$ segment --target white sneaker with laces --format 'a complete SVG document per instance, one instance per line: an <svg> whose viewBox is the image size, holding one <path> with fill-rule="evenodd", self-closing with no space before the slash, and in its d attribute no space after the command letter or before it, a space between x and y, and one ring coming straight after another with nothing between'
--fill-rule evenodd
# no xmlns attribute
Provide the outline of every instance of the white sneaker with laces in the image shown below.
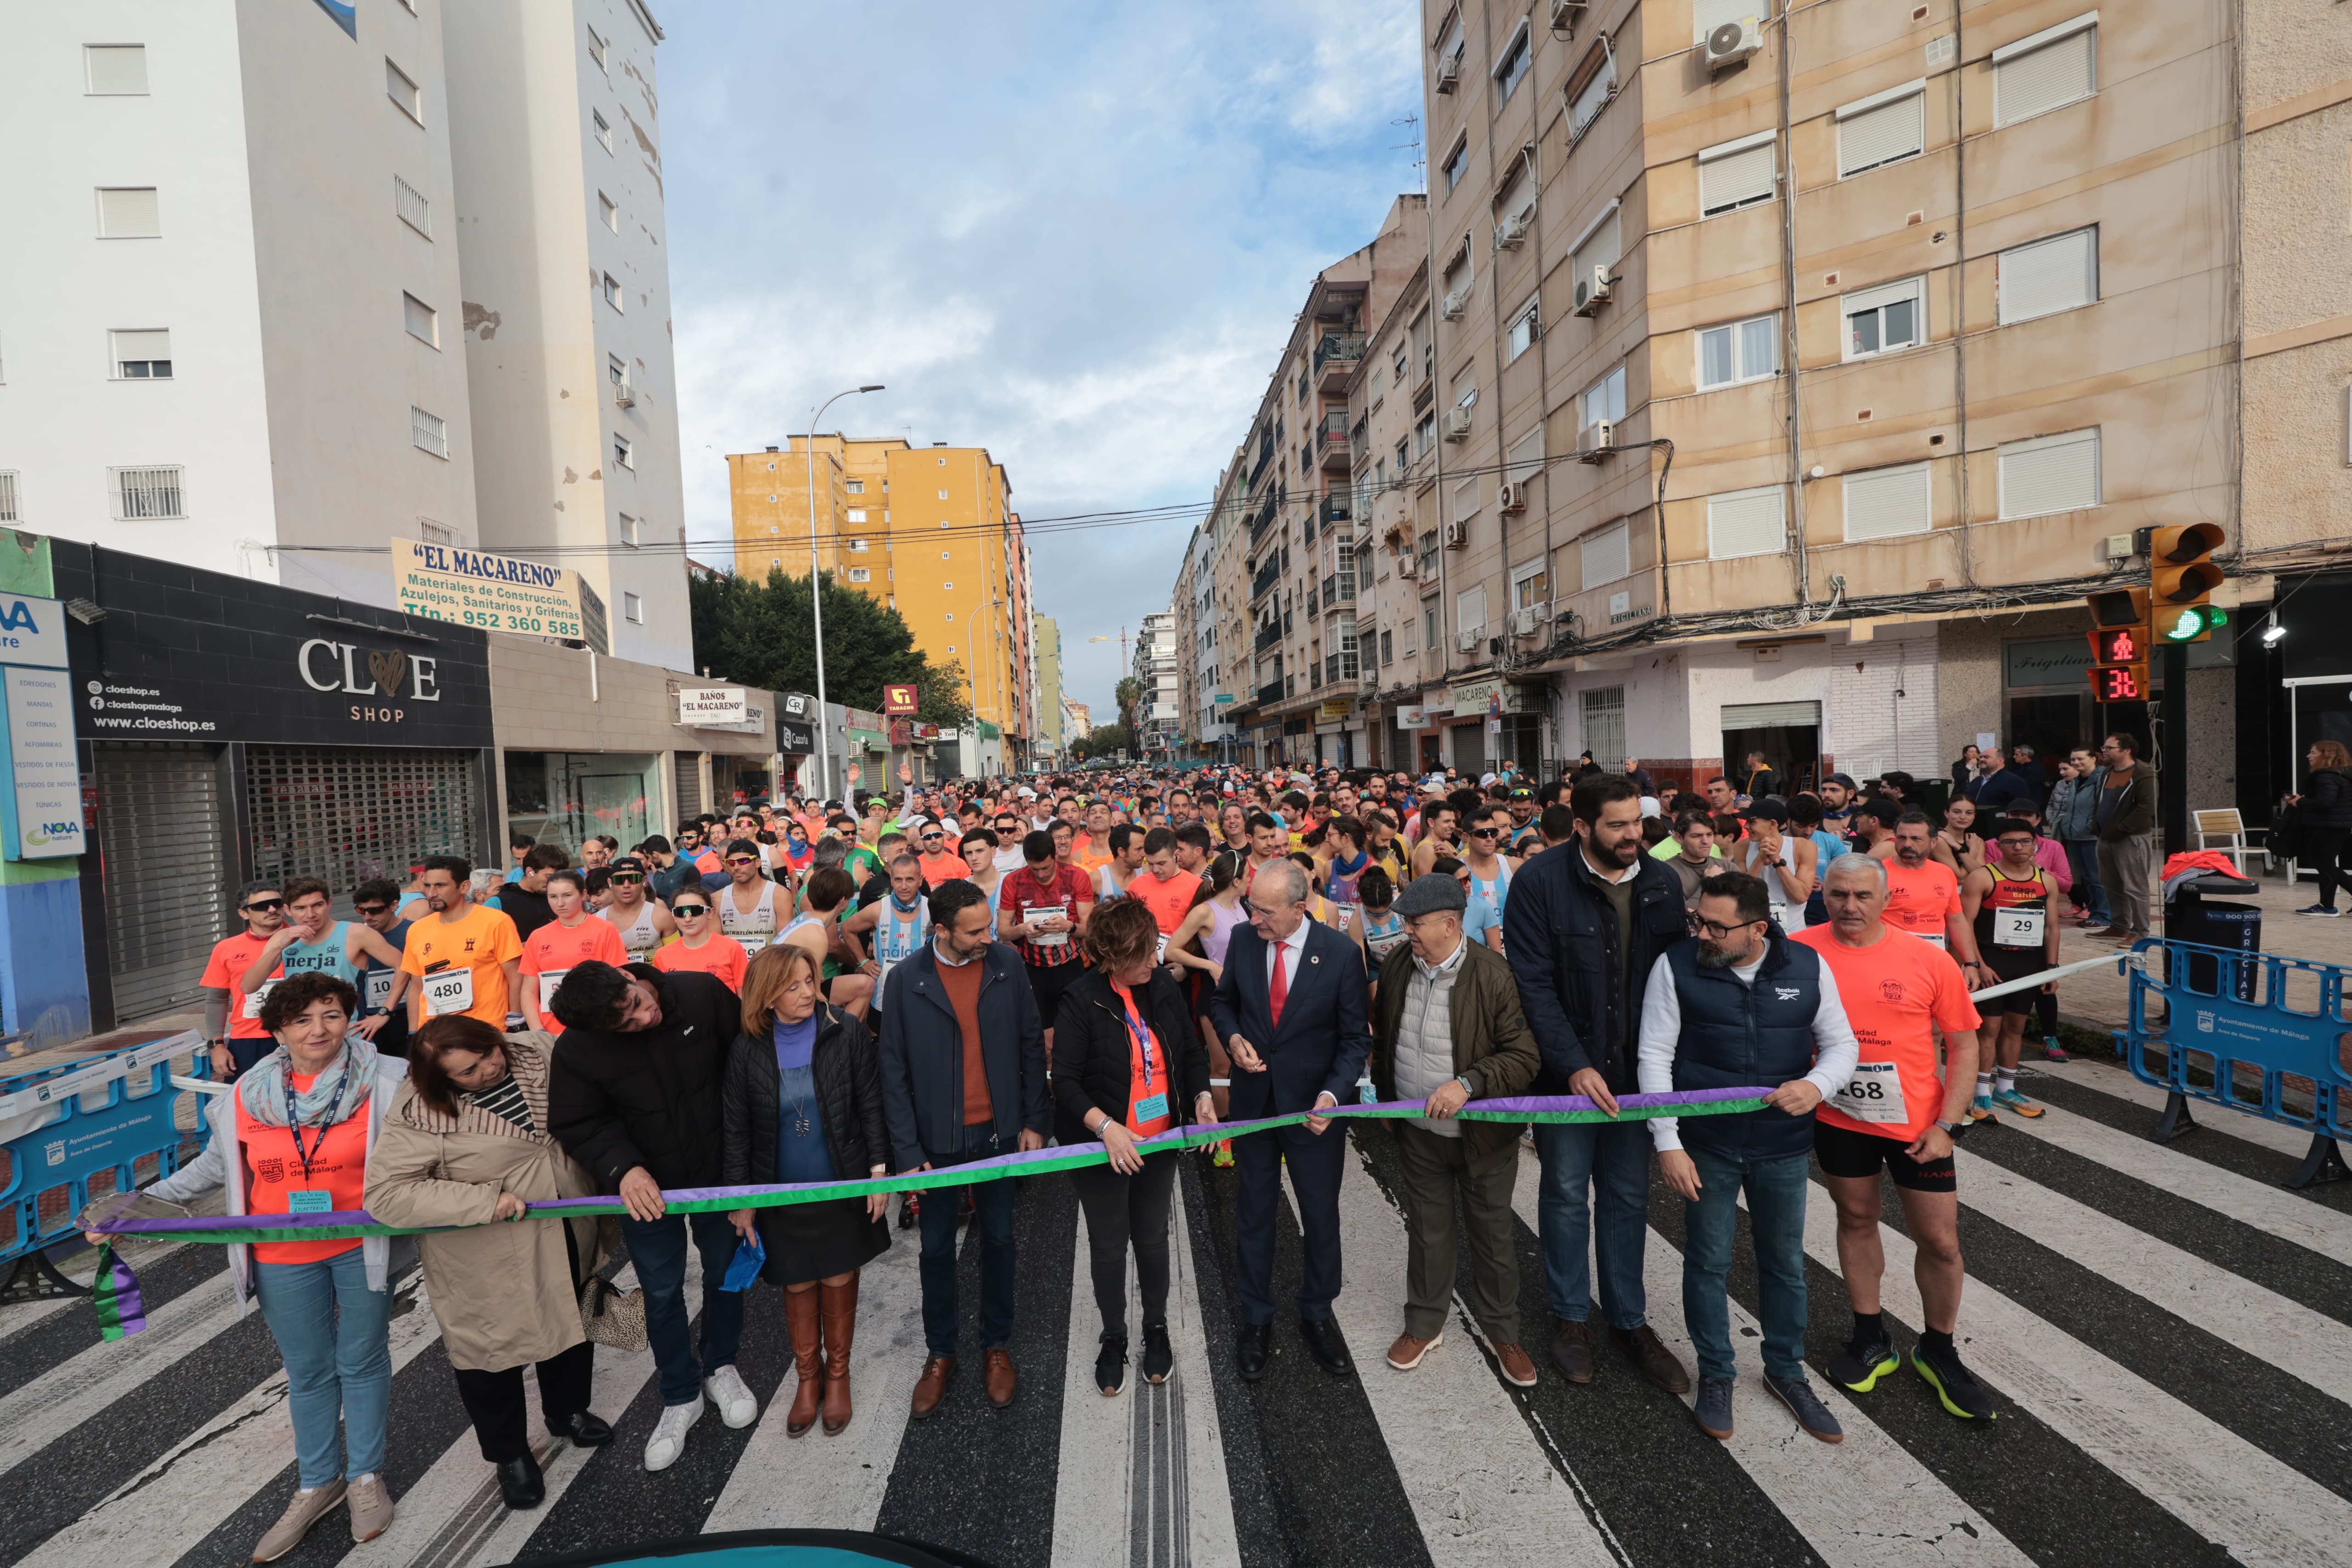
<svg viewBox="0 0 2352 1568"><path fill-rule="evenodd" d="M684 1449L688 1432L703 1413L703 1402L698 1399L690 1403L665 1407L645 1450L644 1465L646 1471L656 1472L666 1469L675 1463Z"/></svg>
<svg viewBox="0 0 2352 1568"><path fill-rule="evenodd" d="M758 1401L741 1379L735 1366L731 1363L719 1368L705 1379L705 1389L709 1398L718 1407L725 1426L739 1429L751 1426L758 1417Z"/></svg>

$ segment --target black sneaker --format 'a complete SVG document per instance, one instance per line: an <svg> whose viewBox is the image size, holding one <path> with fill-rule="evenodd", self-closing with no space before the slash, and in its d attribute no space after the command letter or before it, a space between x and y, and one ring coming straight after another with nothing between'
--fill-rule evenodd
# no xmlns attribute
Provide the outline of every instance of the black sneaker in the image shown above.
<svg viewBox="0 0 2352 1568"><path fill-rule="evenodd" d="M1128 1379L1128 1339L1125 1334L1106 1331L1101 1337L1101 1347L1096 1362L1096 1382L1104 1397L1116 1397L1123 1392Z"/></svg>
<svg viewBox="0 0 2352 1568"><path fill-rule="evenodd" d="M1165 1322L1145 1325L1143 1331L1144 1344L1142 1370L1146 1382L1152 1384L1164 1384L1172 1372L1173 1362L1172 1346Z"/></svg>
<svg viewBox="0 0 2352 1568"><path fill-rule="evenodd" d="M1940 1404L1951 1415L1965 1419L1995 1419L1997 1414L1988 1394L1960 1362L1956 1351L1928 1350L1924 1344L1915 1345L1912 1354L1913 1368L1935 1389Z"/></svg>
<svg viewBox="0 0 2352 1568"><path fill-rule="evenodd" d="M1898 1369L1901 1359L1883 1336L1866 1344L1853 1340L1829 1359L1824 1369L1827 1378L1853 1393L1869 1393L1881 1377Z"/></svg>

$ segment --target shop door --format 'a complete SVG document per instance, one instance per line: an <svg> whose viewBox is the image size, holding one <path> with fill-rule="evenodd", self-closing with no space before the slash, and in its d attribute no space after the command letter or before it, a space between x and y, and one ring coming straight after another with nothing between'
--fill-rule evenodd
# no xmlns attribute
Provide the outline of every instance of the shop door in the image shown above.
<svg viewBox="0 0 2352 1568"><path fill-rule="evenodd" d="M675 779L678 822L683 823L699 815L704 809L700 779L700 752L679 752L675 754Z"/></svg>
<svg viewBox="0 0 2352 1568"><path fill-rule="evenodd" d="M98 851L104 898L107 953L118 1023L200 1001L198 982L213 944L227 934L232 881L224 853L217 763L210 750L199 744L100 742L92 749L99 797Z"/></svg>
<svg viewBox="0 0 2352 1568"><path fill-rule="evenodd" d="M1483 721L1452 726L1453 765L1466 783L1475 784L1486 769L1485 724Z"/></svg>
<svg viewBox="0 0 2352 1568"><path fill-rule="evenodd" d="M1748 774L1744 761L1749 752L1761 752L1770 768L1780 776L1784 795L1817 790L1821 773L1819 751L1821 704L1816 700L1728 705L1721 709L1723 772L1736 791L1743 790Z"/></svg>
<svg viewBox="0 0 2352 1568"><path fill-rule="evenodd" d="M478 867L490 864L479 841L480 807L474 752L404 748L305 748L254 745L247 748L247 792L252 837L250 877L281 879L308 875L327 882L337 909L347 908L355 883L377 876L404 880L408 868L430 854L461 855Z"/></svg>
<svg viewBox="0 0 2352 1568"><path fill-rule="evenodd" d="M2007 749L2021 744L2033 746L2036 755L2031 768L2044 795L2057 781L2057 767L2074 747L2086 747L2095 753L2102 736L2094 732L2098 721L2089 692L2023 694L2012 692L2008 702L2008 729L2000 742Z"/></svg>
<svg viewBox="0 0 2352 1568"><path fill-rule="evenodd" d="M1420 746L1422 757L1422 772L1424 775L1434 773L1442 773L1444 765L1442 758L1442 734L1432 734L1420 737Z"/></svg>

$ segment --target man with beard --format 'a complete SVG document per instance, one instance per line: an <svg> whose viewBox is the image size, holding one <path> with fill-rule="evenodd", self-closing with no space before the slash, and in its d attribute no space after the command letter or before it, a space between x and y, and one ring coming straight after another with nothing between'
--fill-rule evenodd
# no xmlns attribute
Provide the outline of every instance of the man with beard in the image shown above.
<svg viewBox="0 0 2352 1568"><path fill-rule="evenodd" d="M1696 1424L1712 1437L1729 1439L1735 1362L1726 1289L1740 1194L1746 1192L1757 1262L1765 1385L1817 1440L1840 1443L1843 1428L1805 1379L1804 1350L1807 1306L1803 1230L1815 1107L1850 1080L1859 1050L1832 973L1817 952L1774 931L1768 888L1757 876L1728 870L1706 880L1698 896L1697 933L1657 958L1645 993L1639 1036L1639 1079L1644 1093L1776 1085L1761 1110L1650 1121L1661 1178L1687 1203L1683 1290L1685 1318L1699 1369Z"/></svg>

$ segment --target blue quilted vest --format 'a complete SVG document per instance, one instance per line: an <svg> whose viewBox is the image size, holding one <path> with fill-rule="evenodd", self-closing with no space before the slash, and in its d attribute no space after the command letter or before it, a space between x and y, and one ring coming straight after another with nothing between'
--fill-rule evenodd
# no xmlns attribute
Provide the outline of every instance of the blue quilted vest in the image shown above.
<svg viewBox="0 0 2352 1568"><path fill-rule="evenodd" d="M1678 1090L1780 1085L1810 1071L1816 1058L1812 1026L1820 998L1820 958L1811 948L1788 940L1774 931L1769 952L1752 984L1744 984L1728 971L1706 969L1697 963L1698 940L1686 939L1665 952L1677 990L1681 1026L1674 1070L1674 1088ZM1796 1117L1769 1107L1753 1112L1682 1118L1678 1127L1683 1145L1730 1162L1756 1162L1803 1155L1812 1147L1812 1113Z"/></svg>

